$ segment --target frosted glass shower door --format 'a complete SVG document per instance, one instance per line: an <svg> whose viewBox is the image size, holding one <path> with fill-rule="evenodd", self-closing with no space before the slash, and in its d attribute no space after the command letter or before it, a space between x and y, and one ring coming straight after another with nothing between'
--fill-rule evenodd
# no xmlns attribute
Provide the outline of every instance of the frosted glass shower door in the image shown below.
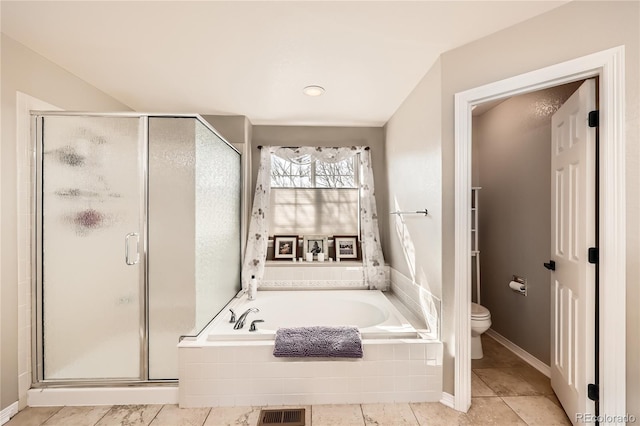
<svg viewBox="0 0 640 426"><path fill-rule="evenodd" d="M141 292L144 281L144 203L143 152L144 120L138 117L45 115L37 118L39 141L37 149L37 216L40 223L36 250L39 265L37 290L39 299L38 314L42 316L40 336L44 345L40 374L45 380L140 379L144 375L141 368L142 310Z"/></svg>
<svg viewBox="0 0 640 426"><path fill-rule="evenodd" d="M240 238L241 162L239 153L199 120L187 117L149 117L149 239L148 298L149 378L153 380L178 379L178 344L179 336L198 334L240 289Z"/></svg>

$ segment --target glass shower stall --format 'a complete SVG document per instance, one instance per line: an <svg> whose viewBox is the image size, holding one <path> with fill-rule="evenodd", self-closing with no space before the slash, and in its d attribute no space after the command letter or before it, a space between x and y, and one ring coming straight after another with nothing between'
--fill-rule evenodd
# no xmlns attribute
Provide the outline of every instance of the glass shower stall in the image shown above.
<svg viewBox="0 0 640 426"><path fill-rule="evenodd" d="M32 355L34 386L74 384L153 383L176 380L178 376L178 343L180 336L197 334L240 290L241 188L241 161L239 152L198 115L97 114L45 112L33 114L33 130L35 135L33 265Z"/></svg>

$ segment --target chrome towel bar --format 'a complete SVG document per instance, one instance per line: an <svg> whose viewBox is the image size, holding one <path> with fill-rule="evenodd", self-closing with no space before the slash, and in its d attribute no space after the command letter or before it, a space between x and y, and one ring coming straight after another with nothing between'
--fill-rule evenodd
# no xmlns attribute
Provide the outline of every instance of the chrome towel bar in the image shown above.
<svg viewBox="0 0 640 426"><path fill-rule="evenodd" d="M428 214L427 208L422 211L403 211L405 212L400 211L396 211L389 213L392 214L402 215L405 214L424 214L426 217Z"/></svg>

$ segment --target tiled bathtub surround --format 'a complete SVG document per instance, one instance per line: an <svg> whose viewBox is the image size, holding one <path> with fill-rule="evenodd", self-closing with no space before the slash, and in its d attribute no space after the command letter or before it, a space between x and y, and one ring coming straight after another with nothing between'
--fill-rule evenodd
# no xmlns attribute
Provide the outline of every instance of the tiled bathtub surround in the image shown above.
<svg viewBox="0 0 640 426"><path fill-rule="evenodd" d="M272 341L224 342L182 341L179 347L180 375L179 401L181 407L232 406L260 405L413 402L440 401L442 394L442 346L440 342L418 339L363 340L364 358L356 360L313 358L274 358Z"/></svg>
<svg viewBox="0 0 640 426"><path fill-rule="evenodd" d="M364 269L361 261L323 262L314 261L310 262L296 262L283 260L281 261L271 261L267 262L263 279L259 284L260 289L293 289L297 288L328 289L346 288L355 289L367 288L364 277ZM385 274L389 283L389 267L385 267Z"/></svg>
<svg viewBox="0 0 640 426"><path fill-rule="evenodd" d="M227 307L234 309L236 313L259 307L263 322L255 332L232 329L226 308L198 337L184 339L179 345L179 401L181 407L304 404L375 403L440 401L442 394L442 343L425 333L424 324L399 309L397 298L379 291L357 290L338 290L334 291L260 291L255 301L246 300L245 296L232 300ZM273 356L274 344L273 336L277 328L319 325L335 326L348 324L359 327L363 337L363 359L323 358L277 358Z"/></svg>
<svg viewBox="0 0 640 426"><path fill-rule="evenodd" d="M409 311L418 318L424 318L431 333L429 337L435 339L440 340L439 329L439 320L441 317L441 301L425 288L415 283L410 279L395 269L391 268L389 273L392 293L398 298Z"/></svg>

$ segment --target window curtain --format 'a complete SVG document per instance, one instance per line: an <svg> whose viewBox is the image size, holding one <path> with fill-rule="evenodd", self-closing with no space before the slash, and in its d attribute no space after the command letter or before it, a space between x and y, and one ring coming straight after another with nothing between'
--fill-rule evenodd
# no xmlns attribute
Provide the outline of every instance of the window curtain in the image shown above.
<svg viewBox="0 0 640 426"><path fill-rule="evenodd" d="M360 200L361 240L365 279L370 289L388 290L388 286L385 279L384 260L380 241L373 174L369 149L362 149L360 153L361 179L360 182Z"/></svg>
<svg viewBox="0 0 640 426"><path fill-rule="evenodd" d="M283 147L275 149L273 154L281 158L287 160L299 165L307 165L317 160L328 163L334 163L343 161L362 151L362 147L351 146L353 147L307 147L289 148Z"/></svg>
<svg viewBox="0 0 640 426"><path fill-rule="evenodd" d="M359 146L343 147L308 147L290 148L273 146L269 147L263 146L261 151L259 168L249 229L247 245L242 273L242 288L247 289L251 276L254 275L260 283L264 275L264 267L267 255L269 224L269 211L271 187L271 154L301 165L317 160L330 163L343 161L359 153L360 157L360 205L361 239L365 279L370 289L387 290L384 269L384 261L380 241L375 196L373 176L369 150Z"/></svg>
<svg viewBox="0 0 640 426"><path fill-rule="evenodd" d="M241 278L243 290L247 290L252 275L256 277L258 284L262 281L267 254L268 242L269 220L271 181L271 153L279 147L264 147L261 149L260 158L260 163L257 176L256 187L253 204L248 233L247 244L243 264Z"/></svg>

